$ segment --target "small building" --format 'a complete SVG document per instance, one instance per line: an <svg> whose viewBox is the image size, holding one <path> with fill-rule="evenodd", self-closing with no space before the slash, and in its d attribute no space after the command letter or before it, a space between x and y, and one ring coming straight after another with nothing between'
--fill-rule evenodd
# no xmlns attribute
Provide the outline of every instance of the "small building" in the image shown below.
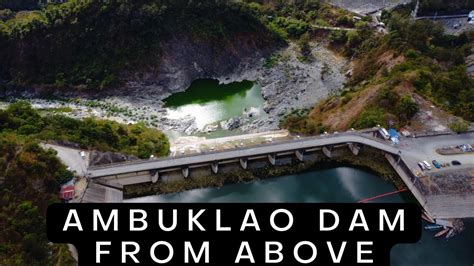
<svg viewBox="0 0 474 266"><path fill-rule="evenodd" d="M68 201L73 199L75 194L75 189L74 185L67 184L69 185L65 185L61 186L60 194L59 195L60 199L64 201Z"/></svg>

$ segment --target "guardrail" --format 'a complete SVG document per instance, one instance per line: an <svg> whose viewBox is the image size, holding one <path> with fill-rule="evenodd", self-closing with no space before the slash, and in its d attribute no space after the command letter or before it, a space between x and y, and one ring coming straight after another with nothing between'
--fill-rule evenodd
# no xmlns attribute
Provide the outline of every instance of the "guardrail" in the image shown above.
<svg viewBox="0 0 474 266"><path fill-rule="evenodd" d="M353 134L344 134L346 135L333 136L338 139L327 141L332 137L313 138L296 140L283 143L279 143L271 145L262 145L261 149L255 147L241 149L227 150L217 152L198 154L180 157L170 157L157 160L151 160L141 161L134 163L111 165L104 167L97 168L89 170L86 176L92 178L97 178L121 174L145 171L156 169L163 169L211 163L218 161L224 161L232 159L250 158L256 156L260 156L268 154L309 149L316 147L333 146L350 143L355 143L374 148L392 154L397 154L400 150L392 146L387 141L371 137ZM273 150L271 146L276 146Z"/></svg>
<svg viewBox="0 0 474 266"><path fill-rule="evenodd" d="M438 132L424 132L426 133L413 134L414 139L415 138L428 137L438 136L449 135L460 135L469 133L473 133L474 131L474 129L471 129L465 132L459 133L458 133L450 131Z"/></svg>
<svg viewBox="0 0 474 266"><path fill-rule="evenodd" d="M119 166L135 165L149 163L154 162L165 161L175 159L189 158L198 156L207 155L218 154L224 152L229 152L243 150L254 149L264 147L275 146L285 144L295 143L302 142L310 140L325 139L341 136L352 136L350 135L365 137L363 134L371 133L377 130L374 129L372 130L368 130L343 132L335 134L329 135L311 136L305 137L301 137L298 139L289 140L276 142L259 144L247 147L239 147L227 149L219 151L207 151L193 154L183 155L171 157L172 156L150 159L146 159L130 161L113 163L108 164L104 165L91 166L88 170L98 170L111 168ZM368 138L366 139L377 141L384 144L388 144L384 140L375 138ZM339 144L338 142L333 144Z"/></svg>
<svg viewBox="0 0 474 266"><path fill-rule="evenodd" d="M422 16L414 18L416 20L428 19L437 20L446 19L463 18L467 18L468 16L468 14L461 14L459 15L453 15L435 16Z"/></svg>
<svg viewBox="0 0 474 266"><path fill-rule="evenodd" d="M271 143L264 143L246 147L237 147L230 149L215 151L210 151L173 157L165 157L154 159L141 160L115 163L90 167L86 176L93 177L107 176L107 173L113 174L134 172L155 169L161 169L206 163L233 159L246 158L268 154L309 149L317 147L341 145L341 144L354 143L372 147L392 154L397 154L400 150L389 141L380 138L371 134L375 133L376 129L371 130L357 131L348 131L334 134L308 137L283 141L278 141ZM456 135L442 132L440 133L426 133L424 137L442 135Z"/></svg>

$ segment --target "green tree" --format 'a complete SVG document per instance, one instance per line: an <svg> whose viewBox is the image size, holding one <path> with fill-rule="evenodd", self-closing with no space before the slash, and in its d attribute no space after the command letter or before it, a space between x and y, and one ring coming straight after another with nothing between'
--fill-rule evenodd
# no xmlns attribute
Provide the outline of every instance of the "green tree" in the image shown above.
<svg viewBox="0 0 474 266"><path fill-rule="evenodd" d="M461 119L457 119L449 124L448 127L453 131L457 133L460 133L467 132L469 128L469 124L463 120Z"/></svg>
<svg viewBox="0 0 474 266"><path fill-rule="evenodd" d="M361 129L373 127L377 125L385 125L385 117L384 113L385 113L382 109L374 108L370 108L366 110L365 110L361 113L359 115L355 121L351 123L351 127Z"/></svg>
<svg viewBox="0 0 474 266"><path fill-rule="evenodd" d="M302 56L306 57L311 53L310 38L309 33L307 32L303 34L302 34L298 40L298 42L297 43L299 48L302 55Z"/></svg>
<svg viewBox="0 0 474 266"><path fill-rule="evenodd" d="M346 46L351 49L356 48L361 42L362 41L358 31L350 31L346 34L347 36L347 41Z"/></svg>
<svg viewBox="0 0 474 266"><path fill-rule="evenodd" d="M347 36L345 31L339 30L334 30L333 32L332 30L329 36L329 39L332 44L346 44L347 40Z"/></svg>
<svg viewBox="0 0 474 266"><path fill-rule="evenodd" d="M354 26L353 20L348 16L346 15L342 15L338 17L336 21L336 25L339 26L351 27Z"/></svg>
<svg viewBox="0 0 474 266"><path fill-rule="evenodd" d="M405 95L401 97L398 109L399 118L403 121L407 121L410 119L418 112L419 108L417 104L412 98L412 97L408 95Z"/></svg>

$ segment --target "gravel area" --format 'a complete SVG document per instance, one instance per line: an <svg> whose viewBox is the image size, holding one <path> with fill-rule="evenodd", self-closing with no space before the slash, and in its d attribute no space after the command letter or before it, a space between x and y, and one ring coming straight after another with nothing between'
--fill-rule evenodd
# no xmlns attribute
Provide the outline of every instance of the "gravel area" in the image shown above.
<svg viewBox="0 0 474 266"><path fill-rule="evenodd" d="M441 172L429 173L426 177L422 178L423 190L426 195L447 195L452 194L463 195L472 195L474 192L474 170L471 168L466 168L466 169L443 171Z"/></svg>
<svg viewBox="0 0 474 266"><path fill-rule="evenodd" d="M328 2L334 5L338 6L356 13L363 14L371 13L385 8L392 8L400 4L412 2L409 0L328 0Z"/></svg>

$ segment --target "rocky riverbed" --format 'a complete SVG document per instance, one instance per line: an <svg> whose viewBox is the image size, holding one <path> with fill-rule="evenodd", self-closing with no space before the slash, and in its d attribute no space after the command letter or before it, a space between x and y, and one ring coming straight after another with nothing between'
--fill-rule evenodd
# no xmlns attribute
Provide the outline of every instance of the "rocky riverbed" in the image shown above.
<svg viewBox="0 0 474 266"><path fill-rule="evenodd" d="M328 0L327 2L331 3L331 4L351 11L356 13L363 14L367 14L375 12L379 10L392 8L398 5L403 4L407 4L411 2L408 0L383 0L385 1L377 0Z"/></svg>
<svg viewBox="0 0 474 266"><path fill-rule="evenodd" d="M230 74L216 75L209 73L195 62L190 70L185 71L169 68L164 71L167 82L162 85L151 77L144 74L140 79L133 79L127 83L126 88L109 92L93 98L76 95L54 100L37 99L32 95L26 95L36 108L63 111L66 115L78 118L92 116L114 120L124 123L133 123L142 121L149 125L165 131L189 135L197 134L204 130L213 130L214 124L204 128L197 128L195 121L196 117L190 116L178 119L169 119L163 100L174 93L184 91L195 78L209 78L216 79L223 83L228 83L245 80L252 80L261 86L262 95L265 101L263 108L265 115L259 114L258 110L243 110L242 115L219 123L220 127L229 130L238 130L242 133L260 132L277 129L281 118L295 109L311 108L316 102L341 89L346 79L345 74L349 68L349 64L347 60L335 54L320 44L314 44L309 60L300 60L296 45L290 44L289 46L273 53L270 57L266 57L262 54L255 54L254 58L241 61Z"/></svg>

